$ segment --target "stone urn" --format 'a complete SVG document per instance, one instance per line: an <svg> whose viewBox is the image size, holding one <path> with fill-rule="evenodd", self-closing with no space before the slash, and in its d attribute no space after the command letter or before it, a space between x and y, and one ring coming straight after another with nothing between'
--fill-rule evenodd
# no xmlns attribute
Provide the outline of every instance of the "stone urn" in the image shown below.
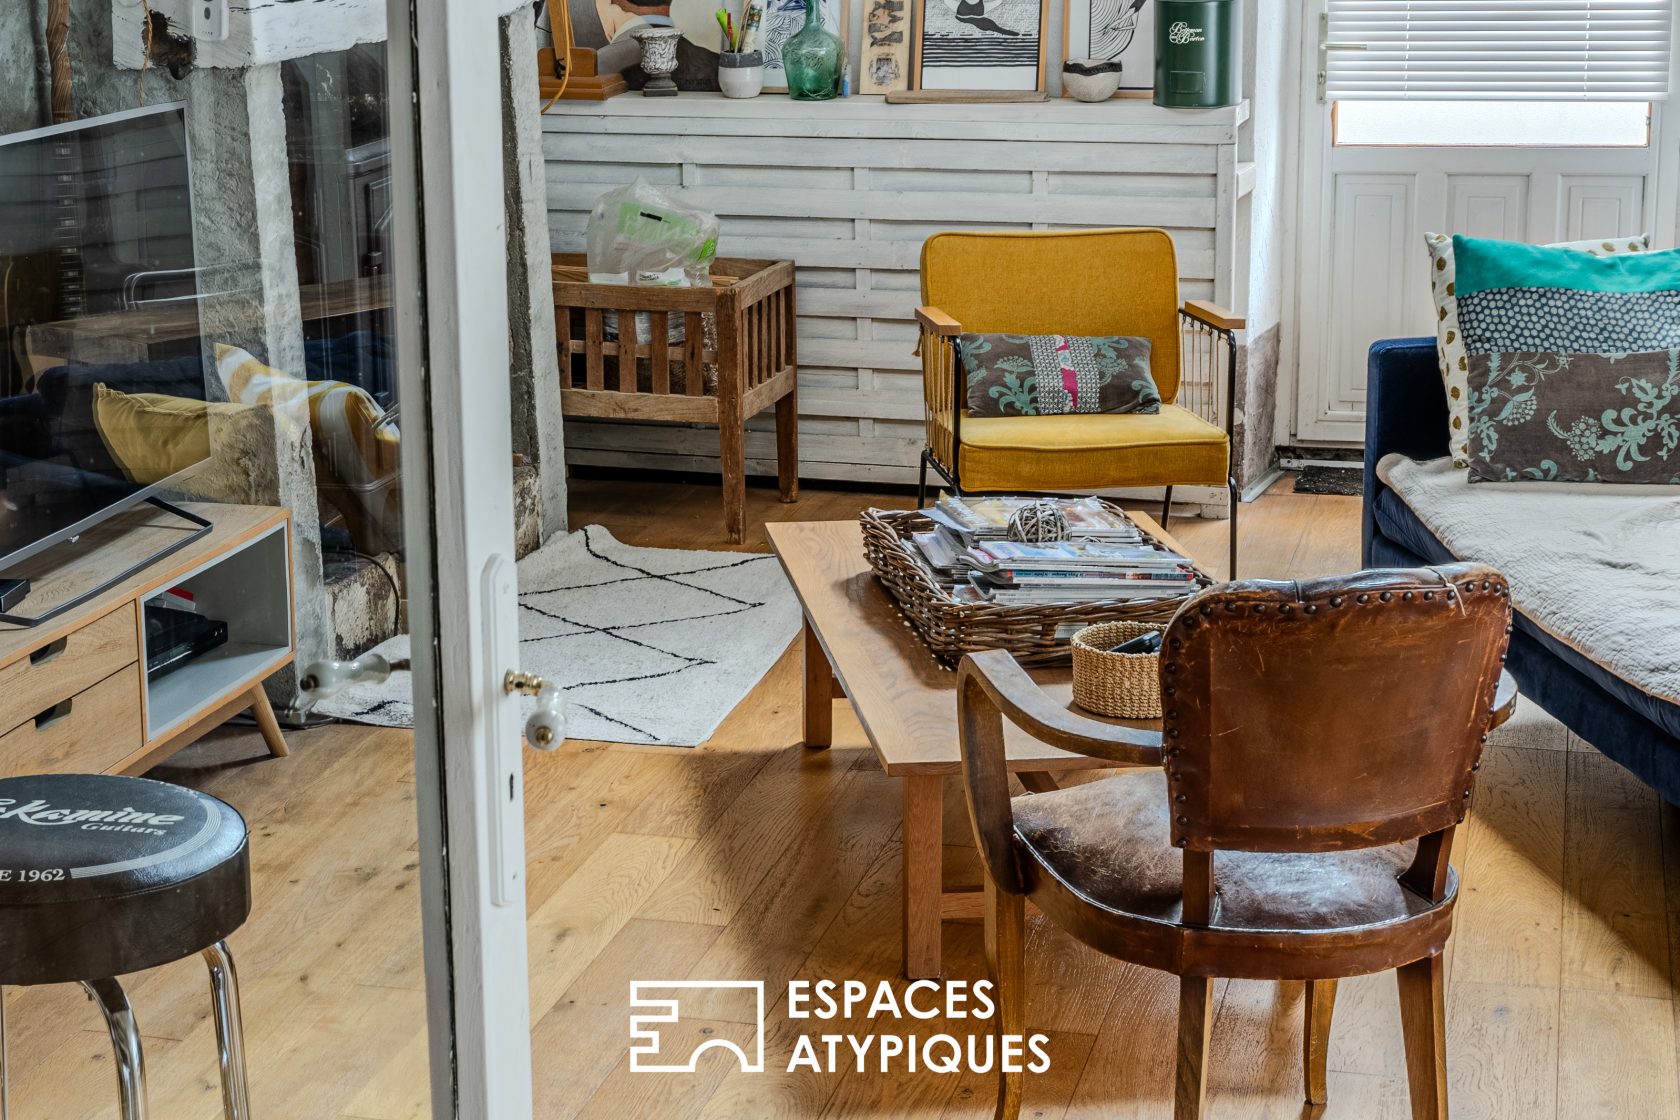
<svg viewBox="0 0 1680 1120"><path fill-rule="evenodd" d="M640 64L648 79L642 91L643 95L655 97L676 96L678 89L671 76L677 68L677 47L682 31L673 28L650 28L641 32L639 36L642 51Z"/></svg>

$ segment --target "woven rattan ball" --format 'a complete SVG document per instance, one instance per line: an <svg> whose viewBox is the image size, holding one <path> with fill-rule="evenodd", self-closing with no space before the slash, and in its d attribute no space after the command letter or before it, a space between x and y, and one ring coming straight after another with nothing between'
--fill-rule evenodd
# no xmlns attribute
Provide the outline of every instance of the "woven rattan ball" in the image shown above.
<svg viewBox="0 0 1680 1120"><path fill-rule="evenodd" d="M1010 516L1007 532L1008 538L1017 543L1034 544L1051 543L1065 540L1069 532L1068 520L1052 501L1037 501L1022 507Z"/></svg>

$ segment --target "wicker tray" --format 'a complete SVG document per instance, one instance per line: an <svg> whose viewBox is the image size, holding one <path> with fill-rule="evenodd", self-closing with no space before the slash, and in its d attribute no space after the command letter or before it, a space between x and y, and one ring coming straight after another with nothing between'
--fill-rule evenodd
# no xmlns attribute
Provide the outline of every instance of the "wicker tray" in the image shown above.
<svg viewBox="0 0 1680 1120"><path fill-rule="evenodd" d="M911 626L942 662L954 665L965 653L991 649L1007 649L1023 664L1050 664L1071 660L1070 637L1079 629L1095 623L1125 621L1166 623L1189 596L1150 600L1105 600L1051 604L1007 605L953 602L915 552L909 535L930 530L934 524L917 512L867 509L860 516L865 554L874 572L890 592ZM1213 584L1212 578L1196 569L1196 590ZM1145 531L1144 540L1159 546L1160 542Z"/></svg>

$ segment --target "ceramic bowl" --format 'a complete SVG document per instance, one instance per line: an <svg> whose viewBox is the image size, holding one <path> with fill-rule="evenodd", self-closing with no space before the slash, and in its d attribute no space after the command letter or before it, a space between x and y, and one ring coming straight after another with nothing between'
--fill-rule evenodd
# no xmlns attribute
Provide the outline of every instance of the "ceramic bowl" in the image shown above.
<svg viewBox="0 0 1680 1120"><path fill-rule="evenodd" d="M724 52L719 54L718 75L720 89L724 96L732 98L750 98L758 95L763 88L764 70L762 55L757 51L745 52Z"/></svg>
<svg viewBox="0 0 1680 1120"><path fill-rule="evenodd" d="M1109 99L1117 91L1121 79L1122 65L1118 60L1083 58L1065 60L1062 70L1062 85L1064 92L1081 101L1088 102L1099 102Z"/></svg>

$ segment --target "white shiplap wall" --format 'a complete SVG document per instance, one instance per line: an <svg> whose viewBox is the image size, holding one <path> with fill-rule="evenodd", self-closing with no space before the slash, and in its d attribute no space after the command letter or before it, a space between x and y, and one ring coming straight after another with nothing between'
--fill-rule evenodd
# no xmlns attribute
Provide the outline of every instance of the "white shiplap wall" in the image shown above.
<svg viewBox="0 0 1680 1120"><path fill-rule="evenodd" d="M811 478L912 482L923 439L919 360L912 356L920 247L937 230L1152 225L1169 229L1177 246L1184 298L1233 299L1232 261L1241 184L1234 141L1247 107L1191 112L1160 109L1143 100L1100 104L889 106L876 97L806 105L770 95L739 102L701 93L651 100L630 93L603 103L561 102L543 119L550 230L555 251L582 251L588 210L599 195L638 176L720 216L720 255L793 259L798 268L801 474ZM578 421L566 424L567 458L572 463L715 471L718 439L713 429ZM768 415L749 425L748 466L753 473L775 473ZM1222 501L1214 492L1187 500Z"/></svg>

